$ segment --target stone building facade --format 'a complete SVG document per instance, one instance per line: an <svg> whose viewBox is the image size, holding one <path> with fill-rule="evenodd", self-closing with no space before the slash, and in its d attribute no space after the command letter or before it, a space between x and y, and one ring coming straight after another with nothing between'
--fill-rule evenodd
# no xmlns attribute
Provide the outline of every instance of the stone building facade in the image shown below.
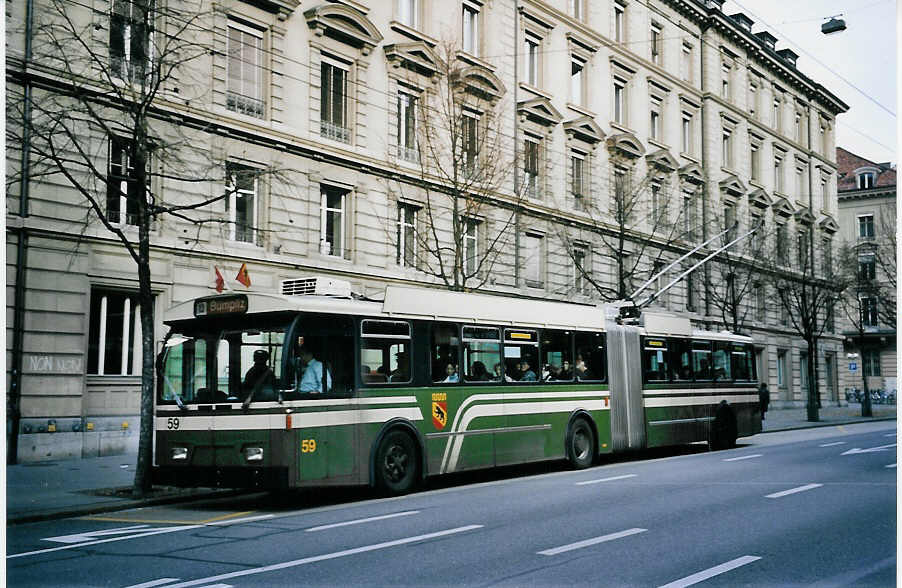
<svg viewBox="0 0 902 588"><path fill-rule="evenodd" d="M856 293L861 309L860 320L852 322L843 314L841 332L845 338L845 357L840 370L840 384L842 388L863 388L862 376L867 377L868 390L882 390L888 393L895 391L897 374L896 326L892 318L898 315L895 293L896 257L896 168L889 163L875 163L837 146L838 182L838 202L840 235L843 242L855 248L861 282ZM860 344L859 322L864 332L864 346Z"/></svg>
<svg viewBox="0 0 902 588"><path fill-rule="evenodd" d="M661 219L668 233L635 223L629 230L653 254L635 264L634 285L734 221L740 233L763 221L762 239L795 242L791 235L810 230L820 251L836 247L838 209L834 127L847 105L796 67L797 56L742 14L726 15L719 0L454 0L328 1L231 0L199 4L207 13L198 26L183 29L175 16L158 21L156 35L195 35L200 50L160 92L154 104L161 136L183 132L225 172L222 179L190 183L169 178L165 157L152 157L156 195L168 204L230 193L202 209L211 223L196 225L175 218L154 223L151 235L157 342L164 336L160 313L175 303L214 292L216 267L229 279L246 262L253 290L278 291L281 279L320 274L348 279L358 292L376 296L389 282L441 286L408 257L402 238L424 228L417 110L410 105L435 99L444 54L461 66L463 80L498 105L499 157L513 161L510 181L500 184L492 200L499 205L466 222L466 248L476 256L495 245L499 253L481 290L542 298L596 302L602 299L590 282L611 286L617 281L617 259L596 237L618 230L610 215L619 182L628 181L641 195L642 215ZM54 459L126 450L136 437L140 372L135 262L61 174L40 175L21 123L28 109L6 121L23 139L6 154L11 179L7 203L7 390L19 460ZM772 406L805 404L805 344L782 320L764 284L756 284L741 327L759 342L759 373L772 389ZM45 100L62 90L59 57L40 53L42 25L53 18L50 2L38 0L30 23L21 2L7 6L7 85L10 101ZM70 5L67 14L83 27L85 45L126 79L136 56L122 47L137 26L126 16L140 2L93 0ZM723 329L724 320L711 301L711 290L723 287L705 267L676 285L655 303L675 312L686 313L702 328ZM819 345L822 401L837 401L836 368L842 338L830 332ZM128 167L115 140L87 132L80 138L112 176ZM105 199L118 230L135 239L127 197Z"/></svg>

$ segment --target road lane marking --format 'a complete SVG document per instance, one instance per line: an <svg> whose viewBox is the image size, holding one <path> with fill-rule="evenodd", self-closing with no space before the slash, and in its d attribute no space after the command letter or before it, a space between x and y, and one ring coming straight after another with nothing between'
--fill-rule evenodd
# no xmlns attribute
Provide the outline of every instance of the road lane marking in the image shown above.
<svg viewBox="0 0 902 588"><path fill-rule="evenodd" d="M626 474L628 475L623 475L599 479L578 482L574 485L586 485L600 483L610 481L632 478L638 476L635 474Z"/></svg>
<svg viewBox="0 0 902 588"><path fill-rule="evenodd" d="M766 498L778 498L789 495L814 489L823 486L822 484L813 483L783 491L767 495L766 494Z"/></svg>
<svg viewBox="0 0 902 588"><path fill-rule="evenodd" d="M896 437L897 435L897 433L893 433L884 435L886 437Z"/></svg>
<svg viewBox="0 0 902 588"><path fill-rule="evenodd" d="M365 523L410 515L417 514L421 511L415 510L377 516L330 524L313 527L304 530L307 532L315 532L340 527Z"/></svg>
<svg viewBox="0 0 902 588"><path fill-rule="evenodd" d="M696 584L710 578L727 572L761 559L759 556L749 556L747 555L730 561L664 585L658 588L682 588Z"/></svg>
<svg viewBox="0 0 902 588"><path fill-rule="evenodd" d="M536 553L540 555L550 556L610 541L640 533L648 531L646 529L634 528L615 533L593 538L562 546L538 552Z"/></svg>
<svg viewBox="0 0 902 588"><path fill-rule="evenodd" d="M888 451L889 449L898 445L895 443L890 444L864 449L858 448L854 448L847 451L840 455L852 455L856 454L877 452Z"/></svg>
<svg viewBox="0 0 902 588"><path fill-rule="evenodd" d="M219 520L212 522L204 523L213 526L223 526L248 522L252 522L266 519L270 519L275 516L271 514L267 514L263 515L259 515L235 519ZM236 513L240 515L244 513Z"/></svg>
<svg viewBox="0 0 902 588"><path fill-rule="evenodd" d="M149 526L145 524L112 529L92 531L68 535L51 537L41 539L44 541L49 541L67 544L82 543L94 540L99 537L115 535L123 535L133 533L137 530L142 529L146 531Z"/></svg>
<svg viewBox="0 0 902 588"><path fill-rule="evenodd" d="M728 462L738 461L760 457L764 454L750 454L752 455L747 455L733 458L723 459L723 461Z"/></svg>
<svg viewBox="0 0 902 588"><path fill-rule="evenodd" d="M893 463L895 464L891 464L884 466L887 468L896 468L897 466L897 464Z"/></svg>
<svg viewBox="0 0 902 588"><path fill-rule="evenodd" d="M830 443L820 444L819 447L830 447L845 444L847 443L844 441L837 441L839 442L834 442Z"/></svg>
<svg viewBox="0 0 902 588"><path fill-rule="evenodd" d="M357 554L380 550L388 548L451 535L481 528L484 526L479 524L464 526L416 536L329 553L265 566L207 577L171 585L166 588L186 588L190 586L206 585L213 582L285 569L322 561L330 560Z"/></svg>
<svg viewBox="0 0 902 588"><path fill-rule="evenodd" d="M163 578L125 587L128 588L151 588L162 585L179 580L179 578Z"/></svg>
<svg viewBox="0 0 902 588"><path fill-rule="evenodd" d="M262 515L258 516L219 521L207 524L197 524L158 528L153 528L134 534L69 544L57 547L7 555L7 559L23 557L100 544L140 538L156 535L197 529L212 526L223 526L271 518L274 515ZM98 532L81 533L82 536L97 536ZM137 527L146 527L146 525L140 525Z"/></svg>

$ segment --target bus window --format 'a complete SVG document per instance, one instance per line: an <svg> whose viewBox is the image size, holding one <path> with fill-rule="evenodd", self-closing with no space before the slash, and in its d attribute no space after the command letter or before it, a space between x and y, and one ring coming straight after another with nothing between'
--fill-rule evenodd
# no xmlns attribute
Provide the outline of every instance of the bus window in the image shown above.
<svg viewBox="0 0 902 588"><path fill-rule="evenodd" d="M432 328L431 353L431 367L432 381L436 383L454 383L459 382L459 360L460 343L458 335L458 328L456 324L446 323L442 324L434 324Z"/></svg>
<svg viewBox="0 0 902 588"><path fill-rule="evenodd" d="M712 378L711 367L711 343L707 341L692 341L692 370L696 380L709 380Z"/></svg>
<svg viewBox="0 0 902 588"><path fill-rule="evenodd" d="M672 375L674 381L692 381L692 346L691 341L684 339L670 339L669 346L671 353L671 366L673 371Z"/></svg>
<svg viewBox="0 0 902 588"><path fill-rule="evenodd" d="M578 381L604 381L606 377L606 359L604 334L600 333L593 333L577 332L575 336L575 348L574 375Z"/></svg>
<svg viewBox="0 0 902 588"><path fill-rule="evenodd" d="M753 380L753 373L751 347L746 345L734 343L731 347L731 368L734 379L738 381L748 381Z"/></svg>
<svg viewBox="0 0 902 588"><path fill-rule="evenodd" d="M286 345L285 373L282 395L284 399L305 398L309 395L327 395L345 397L353 394L356 383L354 368L354 322L350 317L331 315L306 314L299 316L290 345Z"/></svg>
<svg viewBox="0 0 902 588"><path fill-rule="evenodd" d="M731 344L727 342L715 341L714 346L713 362L714 374L713 379L716 381L728 381L732 380L731 371L730 350Z"/></svg>
<svg viewBox="0 0 902 588"><path fill-rule="evenodd" d="M364 382L368 384L403 383L411 383L410 323L402 321L391 321L366 319L361 322L361 337L360 344L361 370Z"/></svg>
<svg viewBox="0 0 902 588"><path fill-rule="evenodd" d="M277 392L281 387L282 352L284 337L284 331L269 331L251 330L236 333L228 332L223 334L218 353L218 357L238 355L238 362L230 362L224 366L220 363L218 370L218 379L228 381L229 385L225 391L228 397L216 399L232 401L244 400L253 392L252 401L271 401L277 399ZM221 395L224 389L220 386L216 395ZM223 373L223 367L229 368L228 372ZM233 364L236 370L230 370Z"/></svg>
<svg viewBox="0 0 902 588"><path fill-rule="evenodd" d="M542 341L541 345L543 366L543 374L548 373L543 379L554 381L572 381L574 377L573 372L573 366L571 354L572 339L570 331L561 331L545 330L542 334Z"/></svg>
<svg viewBox="0 0 902 588"><path fill-rule="evenodd" d="M464 376L466 381L492 381L497 379L493 376L496 365L500 364L501 352L500 329L493 327L464 326L462 332L462 343Z"/></svg>
<svg viewBox="0 0 902 588"><path fill-rule="evenodd" d="M207 355L208 345L206 340L201 338L195 339L188 338L180 335L176 335L167 340L161 380L159 404L177 404L176 396L181 403L192 403L197 401L198 395L207 395Z"/></svg>
<svg viewBox="0 0 902 588"><path fill-rule="evenodd" d="M667 348L665 340L659 339L646 339L643 351L643 376L645 381L666 381L668 378L667 363Z"/></svg>
<svg viewBox="0 0 902 588"><path fill-rule="evenodd" d="M536 331L521 329L505 329L504 354L504 372L512 381L531 382L539 381L542 375L542 368L539 364L539 352L538 335Z"/></svg>

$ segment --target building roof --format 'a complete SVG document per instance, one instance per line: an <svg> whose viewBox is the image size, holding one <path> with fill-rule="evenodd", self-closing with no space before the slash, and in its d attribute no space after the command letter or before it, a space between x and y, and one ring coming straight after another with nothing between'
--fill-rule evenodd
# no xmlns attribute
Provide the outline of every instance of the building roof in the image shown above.
<svg viewBox="0 0 902 588"><path fill-rule="evenodd" d="M837 186L839 192L845 192L859 190L855 171L864 168L873 168L877 175L874 187L879 188L896 187L896 169L889 163L877 163L850 152L840 147L836 147L836 159L839 176Z"/></svg>

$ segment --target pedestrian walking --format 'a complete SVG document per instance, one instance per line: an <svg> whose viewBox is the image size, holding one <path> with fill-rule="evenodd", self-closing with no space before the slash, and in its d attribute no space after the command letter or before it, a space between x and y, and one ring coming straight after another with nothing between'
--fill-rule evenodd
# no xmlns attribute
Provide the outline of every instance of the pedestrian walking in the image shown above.
<svg viewBox="0 0 902 588"><path fill-rule="evenodd" d="M766 383L762 382L759 389L759 403L761 411L761 417L763 421L765 418L765 414L768 408L769 402L769 393L768 388Z"/></svg>

